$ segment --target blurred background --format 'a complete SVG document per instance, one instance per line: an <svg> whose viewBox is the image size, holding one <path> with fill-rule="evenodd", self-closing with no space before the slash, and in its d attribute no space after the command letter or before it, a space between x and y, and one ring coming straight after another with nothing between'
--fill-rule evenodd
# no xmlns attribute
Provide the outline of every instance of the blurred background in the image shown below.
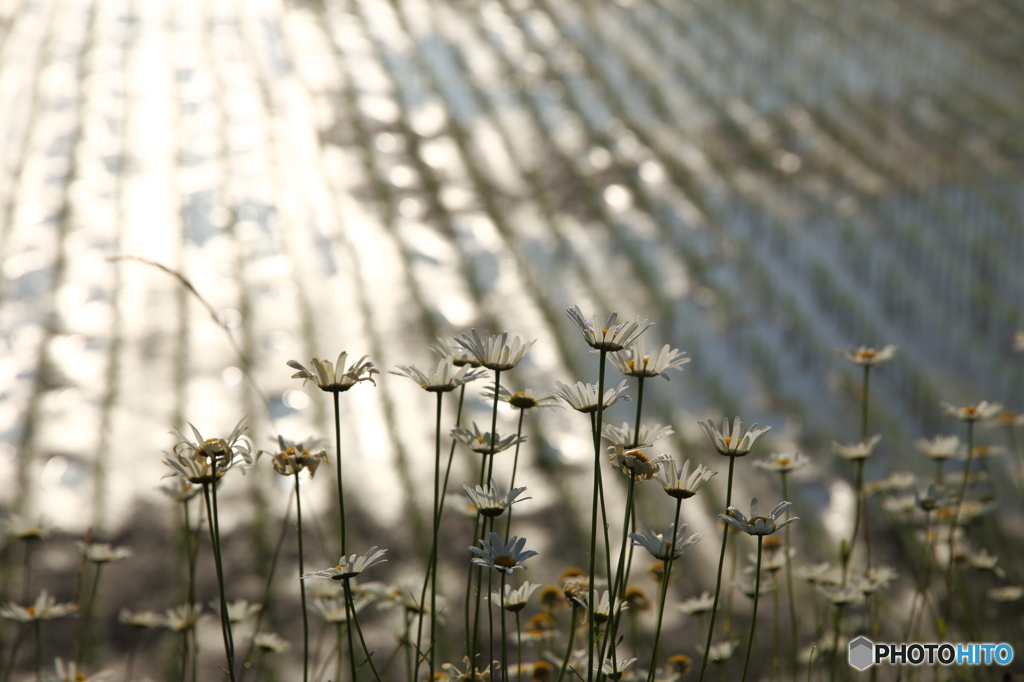
<svg viewBox="0 0 1024 682"><path fill-rule="evenodd" d="M433 399L409 380L385 374L397 364L432 365L428 342L474 328L538 339L522 365L502 379L546 394L557 381L596 381L596 361L563 311L575 303L587 314L651 317L648 345L670 343L694 360L669 381L649 380L644 415L676 429L660 449L721 466L695 421L727 415L773 427L757 454L798 448L815 461L799 478L798 500L824 516L826 530L843 536L851 498L849 465L829 453L830 442L858 440L860 371L834 354L839 347L896 344L897 357L872 373L871 431L884 435L868 479L899 469L932 471L911 445L915 438L962 430L938 405L993 400L1019 411L1024 356L1014 354L1014 333L1024 327L1024 5L1018 0L685 0L294 0L2 0L0 9L0 397L0 508L49 518L65 534L140 543L133 568L178 575L158 555L178 517L157 490L174 429L192 421L205 436L225 436L242 417L257 448L272 448L272 436L333 438L329 397L292 379L286 360L368 355L382 371L376 386L360 385L342 398L345 461L355 486L350 501L367 544L397 547L410 542L425 505L433 452ZM589 518L590 451L587 418L567 409L527 418L521 480L535 499L522 505L523 533L535 527L539 551L559 551L552 530ZM289 483L266 469L224 487L226 533L283 514ZM232 339L178 279L151 265L114 256L146 258L183 275L210 304ZM759 472L737 482L742 491L774 497L775 478ZM490 419L477 382L468 389L464 421ZM309 485L310 500L329 518L332 484L327 476ZM452 490L477 471L467 452L458 452ZM709 531L724 482L720 482L696 528ZM333 563L337 553L328 540L306 564ZM612 424L634 419L628 402L611 410ZM54 554L46 565L58 573L78 563ZM515 430L515 413L499 418L499 432Z"/></svg>

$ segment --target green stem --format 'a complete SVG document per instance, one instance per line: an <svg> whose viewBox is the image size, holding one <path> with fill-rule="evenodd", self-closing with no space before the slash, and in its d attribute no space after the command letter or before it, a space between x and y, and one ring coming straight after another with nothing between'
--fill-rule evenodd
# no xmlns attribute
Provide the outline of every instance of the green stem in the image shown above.
<svg viewBox="0 0 1024 682"><path fill-rule="evenodd" d="M22 601L27 603L30 599L31 589L31 559L33 547L35 542L35 538L29 538L24 540L25 550L24 555L23 576Z"/></svg>
<svg viewBox="0 0 1024 682"><path fill-rule="evenodd" d="M594 476L592 510L592 520L589 571L588 602L588 682L592 682L594 674L594 642L596 634L596 627L594 616L596 572L597 528L599 496L603 506L603 497L601 490L600 442L603 417L603 399L605 376L606 350L600 349L600 355L596 415L593 437L594 445Z"/></svg>
<svg viewBox="0 0 1024 682"><path fill-rule="evenodd" d="M857 459L856 464L855 491L856 500L855 505L855 521L851 537L846 552L843 557L842 586L845 587L847 582L849 565L853 553L859 530L862 512L863 496L863 483L864 459Z"/></svg>
<svg viewBox="0 0 1024 682"><path fill-rule="evenodd" d="M351 682L356 682L358 669L357 670L356 653L352 632L352 625L355 615L354 605L350 598L349 580L343 580L344 585L346 616L346 631L348 643L351 675ZM408 635L408 626L406 631Z"/></svg>
<svg viewBox="0 0 1024 682"><path fill-rule="evenodd" d="M799 639L799 622L796 615L790 550L791 546L790 524L785 527L785 551L789 613L791 628L791 640L792 672L795 679L798 669L797 651ZM781 472L783 500L789 500L787 486L787 472ZM791 513L791 509L787 509L787 518Z"/></svg>
<svg viewBox="0 0 1024 682"><path fill-rule="evenodd" d="M517 442L515 448L513 466L509 490L514 489L518 463L520 444ZM504 540L507 545L509 539L512 520L513 506L509 506L507 512L505 536ZM525 409L520 409L516 436L516 440L518 441L521 436L523 422L525 413Z"/></svg>
<svg viewBox="0 0 1024 682"><path fill-rule="evenodd" d="M722 574L730 525L724 523L723 536L717 573L715 595L710 620L699 680L703 682L708 664L708 657L711 645L721 588ZM731 507L731 496L733 480L735 457L730 455L727 487L726 508Z"/></svg>
<svg viewBox="0 0 1024 682"><path fill-rule="evenodd" d="M838 603L833 618L834 633L833 636L833 653L830 677L830 682L834 682L835 680L838 667L838 662L840 658L840 653L838 645L843 608L844 605Z"/></svg>
<svg viewBox="0 0 1024 682"><path fill-rule="evenodd" d="M350 579L344 579L344 584L346 600L349 605L349 609L351 614L349 629L354 625L364 652L370 665L372 671L376 682L381 682L381 680L372 658L372 654L368 649L359 622L358 617L352 596L350 584Z"/></svg>
<svg viewBox="0 0 1024 682"><path fill-rule="evenodd" d="M87 657L87 650L91 632L89 627L94 603L97 595L100 576L102 569L102 564L96 563L94 571L94 577L88 599L82 611L81 627L81 631L76 662L76 667L81 667L83 662Z"/></svg>
<svg viewBox="0 0 1024 682"><path fill-rule="evenodd" d="M745 682L747 673L756 630L756 620L759 600L760 582L760 571L761 565L763 536L758 534L758 548L756 569L755 590L753 605L752 619L751 623L747 649L741 681Z"/></svg>
<svg viewBox="0 0 1024 682"><path fill-rule="evenodd" d="M599 661L604 661L606 647L610 647L613 667L615 660L615 647L609 644L615 641L618 624L621 613L615 609L616 600L623 594L627 578L625 568L625 561L627 554L627 544L634 505L635 479L635 473L631 471L628 485L622 536L619 558L614 581L611 582L609 595L610 605L609 621L606 627L606 633L610 633L601 643Z"/></svg>
<svg viewBox="0 0 1024 682"><path fill-rule="evenodd" d="M960 514L967 487L973 454L973 441L974 421L967 421L967 456L963 471L963 480L961 484L958 498L953 516L950 524L948 550L949 560L946 579L947 593L947 599L944 617L943 629L948 625L951 614L953 599L953 583L955 566L956 562L954 556L955 532L958 526ZM940 636L945 634L941 631Z"/></svg>
<svg viewBox="0 0 1024 682"><path fill-rule="evenodd" d="M640 445L639 440L644 391L643 390L645 377L642 375L638 377L638 393L633 442L631 447L635 448Z"/></svg>
<svg viewBox="0 0 1024 682"><path fill-rule="evenodd" d="M336 443L336 470L338 490L340 527L341 556L347 556L346 551L346 527L343 485L342 463L341 448L339 391L332 391L335 421Z"/></svg>
<svg viewBox="0 0 1024 682"><path fill-rule="evenodd" d="M671 578L671 571L675 553L675 537L670 539L669 550L669 555L666 561L660 594L656 631L652 648L650 670L647 677L648 682L653 682L656 667L657 655L667 594ZM677 498L672 532L676 533L679 520L682 498Z"/></svg>
<svg viewBox="0 0 1024 682"><path fill-rule="evenodd" d="M426 601L426 592L429 584L431 593L430 606L431 637L428 660L429 670L429 680L434 680L435 662L434 646L436 641L434 633L436 626L435 612L436 598L436 567L438 552L438 534L441 517L439 488L440 484L440 435L443 392L437 392L436 407L435 452L432 543L420 598L420 612L418 621L416 645L416 663L414 673L414 678L418 678L419 665L422 658L422 632Z"/></svg>
<svg viewBox="0 0 1024 682"><path fill-rule="evenodd" d="M563 660L556 682L562 682L565 673L568 665L572 650L576 628L576 619L579 608L574 602L571 606L570 624L566 651Z"/></svg>
<svg viewBox="0 0 1024 682"><path fill-rule="evenodd" d="M501 642L501 655L502 677L503 682L507 682L507 639L505 617L505 593L506 575L505 571L501 571L501 579L499 587L500 600Z"/></svg>
<svg viewBox="0 0 1024 682"><path fill-rule="evenodd" d="M42 659L41 620L35 619L37 620L33 620L34 640L34 666L36 679L41 679Z"/></svg>
<svg viewBox="0 0 1024 682"><path fill-rule="evenodd" d="M20 647L27 624L22 625L24 626L18 628L18 632L10 654L8 659L3 678L3 682L9 682L15 664L17 659L17 655Z"/></svg>
<svg viewBox="0 0 1024 682"><path fill-rule="evenodd" d="M515 611L517 635L517 682L521 682L522 664L522 650L521 635L520 614L520 610Z"/></svg>
<svg viewBox="0 0 1024 682"><path fill-rule="evenodd" d="M863 365L863 372L862 404L861 427L861 441L864 442L867 440L868 426L868 405L870 365Z"/></svg>
<svg viewBox="0 0 1024 682"><path fill-rule="evenodd" d="M300 595L303 620L303 653L303 681L308 682L309 652L309 631L306 598L305 581L300 579ZM300 578L304 573L304 559L301 504L299 485L299 470L294 471L295 493L297 516L298 555L299 573Z"/></svg>
<svg viewBox="0 0 1024 682"><path fill-rule="evenodd" d="M335 671L336 671L335 677L338 682L341 682L342 672L341 673L343 658L343 647L342 624L343 623L339 622L336 625L336 650L337 658Z"/></svg>
<svg viewBox="0 0 1024 682"><path fill-rule="evenodd" d="M501 370L495 368L494 396L492 410L492 419L490 433L490 452L484 462L487 468L493 469L493 460L497 443L496 423L498 408ZM482 567L477 566L478 575L477 586L473 643L473 649L470 655L470 679L474 679L476 674L476 658L475 654L476 640L479 628L480 601L482 597L480 590L482 579ZM489 479L485 479L483 470L482 472L480 485L483 486L489 483ZM488 615L490 624L493 630L491 618L490 603L489 601ZM485 519L484 525L485 537L487 524Z"/></svg>
<svg viewBox="0 0 1024 682"><path fill-rule="evenodd" d="M234 665L234 655L230 621L228 614L219 535L219 527L216 500L216 483L217 479L216 466L216 456L210 458L212 465L212 477L213 483L206 482L202 483L206 502L208 517L211 521L210 526L211 543L213 549L220 600L220 612L222 635L224 643L230 682L235 682Z"/></svg>

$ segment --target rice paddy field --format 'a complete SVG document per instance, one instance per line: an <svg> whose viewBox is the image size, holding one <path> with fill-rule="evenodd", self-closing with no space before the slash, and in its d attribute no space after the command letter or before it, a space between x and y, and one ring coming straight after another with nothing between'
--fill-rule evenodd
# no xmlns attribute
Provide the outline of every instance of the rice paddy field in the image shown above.
<svg viewBox="0 0 1024 682"><path fill-rule="evenodd" d="M509 660L487 670L491 680L654 679L1024 679L1024 460L1018 450L1024 396L1024 5L1018 0L157 0L0 0L0 523L0 682L44 679L259 680L472 680L509 644ZM661 484L613 469L586 416L558 397L522 411L481 396L494 372L447 393L425 391L395 367L435 368L437 339L472 338L471 329L534 342L517 366L500 371L500 388L550 395L559 383L626 384L622 399L591 417L635 433L635 420L672 427L645 452L718 470L677 518L703 537L672 565L663 608L647 549L625 550L624 532L665 529L676 506ZM630 603L619 629L601 635L588 604L529 601L520 640L486 597L506 572L470 570L485 529L461 487L488 483L487 466L500 487L527 486L510 527L537 554L507 578L563 588L566 568L578 567L599 590L641 589L651 604ZM202 460L204 444L188 426L260 457L255 466L220 479L216 536L200 495L187 507L164 491L181 432ZM846 661L847 642L861 635L875 642L990 642L1011 644L1021 657L1005 665L875 666L861 673ZM640 383L616 369L565 312L577 305L596 330L648 318L647 351L670 345L691 360ZM309 654L305 654L301 587L353 583L366 647L348 644L354 618L309 614ZM799 520L775 536L748 537L717 520L727 501L746 515L752 496L769 509L785 498ZM292 374L344 351L380 371L335 394ZM386 547L386 559L352 581L296 580L337 563L347 528L347 554ZM249 617L233 626L239 660L226 666L220 596L264 604L258 627ZM205 605L199 622L132 627L118 619L122 609L160 613L191 600ZM707 436L732 417L769 427L744 458ZM506 452L480 455L450 435L454 425L527 438ZM424 574L436 545L436 644L428 653ZM763 538L785 536L784 571L752 570ZM885 565L895 574L842 603L849 574ZM328 457L277 469L278 435ZM716 624L680 610L680 604L704 591L721 595ZM630 659L634 667L594 672L587 638ZM595 460L611 543L593 551ZM51 621L27 610L43 590L77 609ZM254 630L274 631L292 644L286 653L260 649L244 663ZM131 547L130 557L84 561L80 542ZM778 589L753 602L734 583L760 576ZM765 465L771 453L808 458L791 476ZM800 572L824 561L843 574L837 586ZM435 456L454 451L447 485L435 486ZM469 621L480 624L479 662L466 662ZM738 646L708 667L710 640ZM919 441L957 436L947 457ZM340 449L345 483L340 521L336 454ZM437 489L447 496L435 534ZM628 554L629 578L614 563ZM482 617L469 613L479 591Z"/></svg>

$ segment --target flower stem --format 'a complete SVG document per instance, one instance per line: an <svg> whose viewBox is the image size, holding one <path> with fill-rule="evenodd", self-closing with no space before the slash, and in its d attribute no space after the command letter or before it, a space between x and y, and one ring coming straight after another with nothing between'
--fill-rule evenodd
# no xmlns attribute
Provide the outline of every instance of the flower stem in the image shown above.
<svg viewBox="0 0 1024 682"><path fill-rule="evenodd" d="M353 599L350 584L350 579L344 579L344 584L345 594L351 616L349 623L349 630L354 625L364 652L370 665L372 671L376 682L381 682L379 674L372 659L372 654L368 649L360 626Z"/></svg>
<svg viewBox="0 0 1024 682"><path fill-rule="evenodd" d="M501 645L501 655L502 677L503 682L507 682L507 643L505 611L505 593L506 575L505 571L501 571L499 590L500 597Z"/></svg>
<svg viewBox="0 0 1024 682"><path fill-rule="evenodd" d="M708 657L712 640L721 588L722 574L730 525L723 523L723 536L717 573L715 594L708 631L699 680L703 682L709 661ZM730 455L727 487L726 508L731 507L731 495L733 480L735 457Z"/></svg>
<svg viewBox="0 0 1024 682"><path fill-rule="evenodd" d="M600 354L596 414L593 437L594 443L594 476L592 510L592 521L589 568L588 603L588 682L592 682L594 674L594 642L596 634L596 627L594 615L596 572L597 531L599 496L603 506L603 496L601 492L600 442L603 417L603 399L605 376L606 350L601 349Z"/></svg>
<svg viewBox="0 0 1024 682"><path fill-rule="evenodd" d="M562 682L565 673L568 665L572 650L576 628L576 619L579 608L574 602L571 607L570 624L568 636L568 641L565 654L563 660L556 682Z"/></svg>
<svg viewBox="0 0 1024 682"><path fill-rule="evenodd" d="M309 631L306 598L305 581L300 579L300 595L303 620L303 639L304 643L303 652L303 681L308 682L309 654ZM297 469L294 474L295 484L295 493L297 516L298 555L299 573L300 578L304 573L304 561L301 504L301 499L299 487L299 473Z"/></svg>
<svg viewBox="0 0 1024 682"><path fill-rule="evenodd" d="M856 500L855 505L855 521L851 537L847 549L842 558L843 563L842 572L842 586L845 587L847 581L849 564L853 553L859 530L862 512L863 500L864 459L857 459L856 464L855 491Z"/></svg>
<svg viewBox="0 0 1024 682"><path fill-rule="evenodd" d="M954 556L955 532L958 525L963 501L968 483L973 453L973 443L974 421L967 421L967 437L966 441L967 453L963 471L963 477L954 513L950 522L948 550L949 555L946 579L947 599L944 615L943 629L948 625L951 614L953 598L953 581L956 562ZM939 632L940 636L944 636L944 632Z"/></svg>
<svg viewBox="0 0 1024 682"><path fill-rule="evenodd" d="M785 527L785 551L787 582L787 588L792 642L791 640L792 673L795 679L798 669L797 651L799 639L799 622L796 615L792 571L792 565L790 551L791 546L790 525ZM789 500L787 486L787 472L781 472L782 490L782 500ZM791 513L791 509L786 510L787 518Z"/></svg>
<svg viewBox="0 0 1024 682"><path fill-rule="evenodd" d="M643 390L645 377L642 375L638 377L638 393L636 415L635 419L634 436L632 446L634 449L640 445L639 439L642 409L643 403Z"/></svg>
<svg viewBox="0 0 1024 682"><path fill-rule="evenodd" d="M332 392L333 400L335 422L336 442L336 469L338 490L339 506L340 528L341 556L346 556L346 527L343 482L341 448L339 391Z"/></svg>
<svg viewBox="0 0 1024 682"><path fill-rule="evenodd" d="M81 617L82 621L81 626L81 632L76 665L80 667L83 661L88 658L88 646L90 643L90 625L91 617L98 589L102 564L96 563L94 571L94 577L88 599L82 611Z"/></svg>
<svg viewBox="0 0 1024 682"><path fill-rule="evenodd" d="M522 646L521 635L520 614L520 610L515 611L517 635L517 676L516 678L517 682L521 682L522 664Z"/></svg>
<svg viewBox="0 0 1024 682"><path fill-rule="evenodd" d="M438 534L441 517L440 502L440 435L443 393L437 391L436 406L435 452L432 543L420 598L420 612L418 621L416 645L416 662L414 676L418 678L418 671L422 655L421 650L423 621L425 613L426 593L429 584L431 593L430 606L431 636L428 660L430 681L434 679L435 663L434 647L436 639L434 634L436 625L435 613L436 595L436 568L438 552Z"/></svg>
<svg viewBox="0 0 1024 682"><path fill-rule="evenodd" d="M656 670L657 654L661 631L665 605L675 553L675 536L671 540L669 555L666 561L660 594L658 614L654 640L652 648L650 669L647 680L652 682ZM672 528L673 535L677 530L682 498L676 498L676 506Z"/></svg>
<svg viewBox="0 0 1024 682"><path fill-rule="evenodd" d="M209 528L215 563L220 599L220 616L229 676L231 682L235 682L234 667L234 655L230 621L228 615L219 534L219 525L217 521L216 490L216 456L210 458L212 463L212 477L213 483L203 482L203 488L208 517L211 521Z"/></svg>
<svg viewBox="0 0 1024 682"><path fill-rule="evenodd" d="M509 490L514 489L517 470L520 446L519 439L521 436L523 422L525 413L525 409L520 409L516 437L517 442L515 448L512 473ZM512 519L513 507L510 505L507 511L506 526L504 541L507 545L509 539Z"/></svg>
<svg viewBox="0 0 1024 682"><path fill-rule="evenodd" d="M755 573L756 577L755 582L755 590L751 623L747 649L741 681L745 682L747 673L756 630L756 620L759 600L760 582L760 573L762 553L762 544L764 535L757 535L758 543L757 563Z"/></svg>

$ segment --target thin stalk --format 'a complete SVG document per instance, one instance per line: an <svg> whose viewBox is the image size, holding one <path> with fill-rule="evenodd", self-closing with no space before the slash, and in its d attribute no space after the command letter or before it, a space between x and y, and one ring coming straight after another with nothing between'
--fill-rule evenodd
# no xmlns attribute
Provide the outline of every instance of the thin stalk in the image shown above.
<svg viewBox="0 0 1024 682"><path fill-rule="evenodd" d="M335 672L335 679L340 682L342 677L343 649L342 622L336 622L336 654L337 656Z"/></svg>
<svg viewBox="0 0 1024 682"><path fill-rule="evenodd" d="M514 489L517 470L518 460L520 447L520 443L516 442L515 448L513 466L509 490ZM510 534L512 519L513 506L509 506L507 513L505 535L504 540L507 545ZM521 408L518 421L516 436L517 442L521 436L523 422L525 413L525 409Z"/></svg>
<svg viewBox="0 0 1024 682"><path fill-rule="evenodd" d="M868 426L868 395L869 387L870 365L863 365L862 407L861 422L861 441L864 442L867 440Z"/></svg>
<svg viewBox="0 0 1024 682"><path fill-rule="evenodd" d="M516 682L521 682L522 664L522 646L521 639L520 610L515 611L517 640L517 675Z"/></svg>
<svg viewBox="0 0 1024 682"><path fill-rule="evenodd" d="M37 620L33 620L34 642L34 667L36 679L41 679L42 659L41 620L35 619Z"/></svg>
<svg viewBox="0 0 1024 682"><path fill-rule="evenodd" d="M605 376L606 350L601 349L600 354L596 417L593 436L594 442L594 476L592 510L591 544L590 549L588 599L588 682L592 682L594 674L594 642L596 634L596 628L593 609L595 602L597 534L598 504L599 498L603 507L603 495L601 491L600 441L603 418L603 399Z"/></svg>
<svg viewBox="0 0 1024 682"><path fill-rule="evenodd" d="M833 653L830 677L830 682L834 682L837 674L838 662L840 658L840 653L838 645L840 630L840 626L844 604L837 604L833 619L834 634L833 635Z"/></svg>
<svg viewBox="0 0 1024 682"><path fill-rule="evenodd" d="M729 524L724 524L723 536L717 573L715 594L708 631L699 680L703 682L708 664L708 656L711 645L721 588L722 574L726 550L729 528ZM730 455L727 487L726 508L731 507L731 495L733 480L735 457Z"/></svg>
<svg viewBox="0 0 1024 682"><path fill-rule="evenodd" d="M444 480L440 490L441 498L439 508L443 509L446 493L456 442L453 440L450 447L449 455ZM455 428L460 427L461 413L464 400L465 388L465 383L460 388L459 398L455 424Z"/></svg>
<svg viewBox="0 0 1024 682"><path fill-rule="evenodd" d="M490 449L489 456L490 462L484 460L489 469L493 469L493 460L497 443L496 424L498 408L501 370L495 368L494 396L492 410L492 419L490 433ZM474 625L473 648L470 653L470 679L474 679L476 674L476 658L475 653L476 640L479 628L480 601L482 597L480 590L482 579L482 567L477 566L478 575ZM489 601L488 613L490 627L493 634L493 624L491 617L490 603ZM486 482L482 470L480 486L484 486ZM485 518L485 538L487 523Z"/></svg>
<svg viewBox="0 0 1024 682"><path fill-rule="evenodd" d="M375 678L376 682L381 682L379 674L372 659L372 653L368 650L359 622L352 596L350 584L350 579L344 579L344 584L346 600L349 604L349 608L351 613L351 619L350 623L354 624L362 647ZM349 629L352 629L350 624Z"/></svg>
<svg viewBox="0 0 1024 682"><path fill-rule="evenodd" d="M790 549L791 547L790 524L785 527L785 540L787 587L789 607L789 613L791 628L791 636L792 672L795 679L798 669L797 651L799 638L799 622L796 616ZM781 472L782 488L782 500L789 500L787 486L787 472ZM791 513L791 508L786 511L788 517Z"/></svg>
<svg viewBox="0 0 1024 682"><path fill-rule="evenodd" d="M24 540L25 548L23 570L22 601L28 603L31 593L31 559L33 547L35 542L35 538L28 538Z"/></svg>
<svg viewBox="0 0 1024 682"><path fill-rule="evenodd" d="M81 632L76 661L76 667L81 666L83 660L87 655L87 648L90 631L89 627L94 603L96 598L102 567L102 563L95 563L94 577L87 601L82 612Z"/></svg>
<svg viewBox="0 0 1024 682"><path fill-rule="evenodd" d="M351 675L351 682L356 682L358 670L356 660L356 652L352 632L351 624L355 616L355 608L350 598L349 579L343 579L345 596L346 620L347 625L346 630L349 652ZM408 626L406 630L408 640Z"/></svg>
<svg viewBox="0 0 1024 682"><path fill-rule="evenodd" d="M565 673L568 665L572 650L576 628L576 619L579 608L574 602L571 607L570 624L568 637L568 641L565 654L563 660L556 682L562 682Z"/></svg>
<svg viewBox="0 0 1024 682"><path fill-rule="evenodd" d="M9 682L15 664L17 659L17 654L20 647L27 624L22 625L24 626L18 628L18 632L10 654L7 663L3 678L3 682Z"/></svg>
<svg viewBox="0 0 1024 682"><path fill-rule="evenodd" d="M501 571L499 590L500 597L501 645L501 655L502 677L503 682L507 682L507 640L505 618L505 593L506 575L505 571Z"/></svg>
<svg viewBox="0 0 1024 682"><path fill-rule="evenodd" d="M759 600L760 582L760 573L762 553L762 544L764 536L758 534L758 548L756 569L755 590L751 623L747 649L741 681L745 682L747 673L756 630L756 620Z"/></svg>
<svg viewBox="0 0 1024 682"><path fill-rule="evenodd" d="M427 589L430 585L430 607L431 635L428 660L430 681L434 679L435 665L435 655L434 650L436 639L434 632L436 627L436 567L438 552L438 535L441 516L440 501L440 439L443 392L436 392L435 459L434 478L432 544L420 598L420 611L417 630L416 648L417 656L414 674L414 678L418 678L418 671L422 655L422 632L425 609Z"/></svg>
<svg viewBox="0 0 1024 682"><path fill-rule="evenodd" d="M309 632L306 596L305 581L300 579L300 595L303 620L303 681L308 682L309 654ZM304 573L304 559L301 504L301 498L299 488L299 470L294 471L295 494L297 517L298 555L299 573L300 578Z"/></svg>
<svg viewBox="0 0 1024 682"><path fill-rule="evenodd" d="M973 453L973 443L974 421L967 421L967 457L964 464L963 477L953 517L950 524L948 549L949 559L946 578L947 599L944 617L944 626L948 625L951 614L953 598L953 584L955 565L954 553L955 531L959 523L959 519L963 501L965 496Z"/></svg>
<svg viewBox="0 0 1024 682"><path fill-rule="evenodd" d="M772 664L772 679L781 679L781 664L780 660L781 642L781 613L779 595L780 590L776 588L773 592L773 641Z"/></svg>
<svg viewBox="0 0 1024 682"><path fill-rule="evenodd" d="M339 391L332 391L335 421L336 443L336 469L338 490L339 506L340 530L341 556L346 556L346 526L342 466L341 447Z"/></svg>
<svg viewBox="0 0 1024 682"><path fill-rule="evenodd" d="M669 555L665 563L664 574L659 599L659 607L654 640L652 648L650 669L647 680L652 682L656 669L657 653L661 632L666 599L671 576L671 571L675 555L674 536L671 540ZM676 499L676 505L672 532L675 533L679 519L682 497Z"/></svg>
<svg viewBox="0 0 1024 682"><path fill-rule="evenodd" d="M133 634L132 642L129 649L126 666L125 677L126 682L130 682L133 678L134 659L141 635L141 629L136 628Z"/></svg>
<svg viewBox="0 0 1024 682"><path fill-rule="evenodd" d="M603 662L606 649L616 638L618 623L622 613L616 610L614 606L618 597L624 593L627 578L625 568L625 561L627 554L627 542L629 538L629 531L634 505L635 481L635 473L631 471L626 500L622 539L618 563L616 570L615 579L612 583L609 595L610 605L609 621L605 631L611 634L603 640L599 650L599 660ZM615 662L615 648L611 645L612 666Z"/></svg>
<svg viewBox="0 0 1024 682"><path fill-rule="evenodd" d="M631 447L635 448L640 445L639 441L641 418L643 402L643 393L645 377L642 375L638 377L638 393L633 442Z"/></svg>
<svg viewBox="0 0 1024 682"><path fill-rule="evenodd" d="M863 485L864 459L857 459L856 464L855 493L856 497L855 510L855 522L851 537L847 549L842 558L843 562L842 571L842 586L845 587L847 581L849 564L853 553L859 530L862 512L863 498Z"/></svg>
<svg viewBox="0 0 1024 682"><path fill-rule="evenodd" d="M212 520L209 526L214 557L220 598L220 614L222 634L226 654L229 677L231 682L235 682L234 665L234 656L230 622L227 611L227 604L219 538L219 527L215 501L216 479L216 457L211 457L213 483L203 482L203 486L208 518ZM215 492L211 495L211 485Z"/></svg>

